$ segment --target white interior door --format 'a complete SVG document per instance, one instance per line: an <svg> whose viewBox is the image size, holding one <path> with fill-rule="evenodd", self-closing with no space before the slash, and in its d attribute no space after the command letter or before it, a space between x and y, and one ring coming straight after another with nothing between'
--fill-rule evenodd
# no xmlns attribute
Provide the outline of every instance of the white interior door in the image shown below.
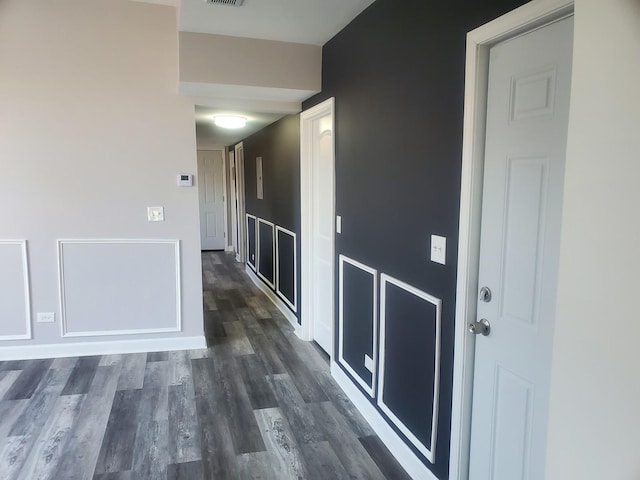
<svg viewBox="0 0 640 480"><path fill-rule="evenodd" d="M200 214L201 250L224 250L225 246L224 199L224 169L222 151L198 151L199 196Z"/></svg>
<svg viewBox="0 0 640 480"><path fill-rule="evenodd" d="M490 52L480 263L479 268L479 285L490 289L492 296L479 294L477 320L485 319L491 324L488 336L477 334L473 396L470 460L470 479L535 480L544 479L548 394L555 312L566 138L568 119L572 53L573 16L493 46ZM476 324L476 332L482 332L483 326Z"/></svg>
<svg viewBox="0 0 640 480"><path fill-rule="evenodd" d="M334 210L333 206L334 188L333 117L329 114L313 120L312 126L313 130L312 147L313 156L312 161L313 192L312 196L313 210L312 230L313 234L313 307L316 315L313 327L313 339L329 354L332 350L332 327L334 303L333 298L334 240Z"/></svg>
<svg viewBox="0 0 640 480"><path fill-rule="evenodd" d="M306 340L315 340L332 358L333 354L334 293L334 246L335 184L334 100L331 98L301 113L301 239L302 243L301 256L301 337Z"/></svg>

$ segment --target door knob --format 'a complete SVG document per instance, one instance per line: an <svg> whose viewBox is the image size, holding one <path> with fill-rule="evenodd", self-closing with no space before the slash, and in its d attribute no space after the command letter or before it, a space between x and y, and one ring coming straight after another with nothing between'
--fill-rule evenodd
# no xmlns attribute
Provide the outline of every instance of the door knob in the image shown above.
<svg viewBox="0 0 640 480"><path fill-rule="evenodd" d="M490 288L485 286L480 289L479 295L479 299L484 302L488 303L491 301L492 297L492 293L490 289Z"/></svg>
<svg viewBox="0 0 640 480"><path fill-rule="evenodd" d="M480 334L484 336L488 336L490 334L491 328L489 321L485 319L481 319L480 321L474 321L468 325L468 331L474 335L478 335Z"/></svg>

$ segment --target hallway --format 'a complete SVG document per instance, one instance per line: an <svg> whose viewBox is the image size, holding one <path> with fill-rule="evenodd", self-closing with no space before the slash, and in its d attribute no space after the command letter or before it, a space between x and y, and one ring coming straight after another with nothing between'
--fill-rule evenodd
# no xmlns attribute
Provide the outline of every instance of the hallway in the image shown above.
<svg viewBox="0 0 640 480"><path fill-rule="evenodd" d="M409 479L331 378L327 358L313 346L298 339L286 319L254 285L231 256L218 252L202 254L206 332L209 346L206 350L1 362L0 368L0 477L5 480L22 479L166 480L231 479L315 479Z"/></svg>

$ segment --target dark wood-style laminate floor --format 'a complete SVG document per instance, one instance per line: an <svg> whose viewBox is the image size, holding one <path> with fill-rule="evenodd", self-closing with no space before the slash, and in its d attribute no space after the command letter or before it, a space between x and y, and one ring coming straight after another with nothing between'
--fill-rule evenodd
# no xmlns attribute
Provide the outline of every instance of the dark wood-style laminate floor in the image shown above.
<svg viewBox="0 0 640 480"><path fill-rule="evenodd" d="M233 258L223 253L203 253L204 299L206 333L210 348L203 350L0 362L0 478L31 480L195 480L260 479L267 480L408 479L408 477L331 378L326 358L311 344L300 341L284 317L252 283Z"/></svg>

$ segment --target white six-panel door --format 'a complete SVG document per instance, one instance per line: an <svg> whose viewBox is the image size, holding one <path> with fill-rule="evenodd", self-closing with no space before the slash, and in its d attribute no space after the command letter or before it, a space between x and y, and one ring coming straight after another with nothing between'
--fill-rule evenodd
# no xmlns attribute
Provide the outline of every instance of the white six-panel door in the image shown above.
<svg viewBox="0 0 640 480"><path fill-rule="evenodd" d="M201 242L201 249L206 250L225 250L224 211L224 170L222 152L216 149L215 151L198 151L198 164Z"/></svg>
<svg viewBox="0 0 640 480"><path fill-rule="evenodd" d="M520 480L542 480L544 476L548 394L555 311L563 184L571 73L573 16L493 46L490 53L479 281L479 287L488 287L492 296L478 297L478 321L485 318L491 325L489 336L477 335L474 382L470 460L470 479Z"/></svg>

